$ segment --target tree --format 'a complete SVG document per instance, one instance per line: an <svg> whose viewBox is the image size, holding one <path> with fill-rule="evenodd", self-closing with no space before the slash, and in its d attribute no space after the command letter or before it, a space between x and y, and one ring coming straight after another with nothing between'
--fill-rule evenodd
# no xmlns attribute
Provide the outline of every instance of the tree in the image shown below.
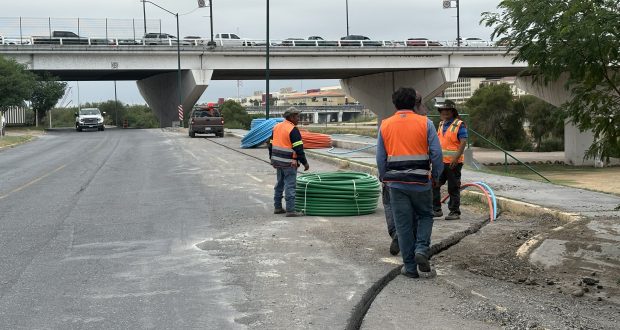
<svg viewBox="0 0 620 330"><path fill-rule="evenodd" d="M525 140L525 133L523 127L523 121L524 113L522 108L515 106L511 89L507 84L500 84L481 87L474 94L466 103L470 117L470 126L480 134L493 141L508 150L513 150L521 148Z"/></svg>
<svg viewBox="0 0 620 330"><path fill-rule="evenodd" d="M65 93L67 83L58 81L52 76L46 73L35 83L31 98L30 97L32 110L34 111L40 122L45 116L46 112L54 107L63 96Z"/></svg>
<svg viewBox="0 0 620 330"><path fill-rule="evenodd" d="M540 99L530 95L520 97L520 99L514 103L516 107L521 107L529 123L530 133L534 140L537 152L548 150L550 151L563 150L556 144L563 144L564 127L565 113L560 109ZM549 144L548 147L544 145Z"/></svg>
<svg viewBox="0 0 620 330"><path fill-rule="evenodd" d="M225 121L225 126L228 128L240 128L249 129L252 119L243 106L237 102L232 100L226 100L220 107L220 111Z"/></svg>
<svg viewBox="0 0 620 330"><path fill-rule="evenodd" d="M617 0L502 0L498 7L502 11L498 13L483 13L483 21L487 26L494 27L492 38L499 37L509 45L509 51L516 51L515 62L527 61L529 68L528 73L537 81L544 84L557 80L564 75L568 78L566 86L573 96L564 106L571 121L581 130L593 130L595 141L586 154L586 158L596 158L608 160L612 157L620 157L620 74L618 66L620 62L620 7Z"/></svg>
<svg viewBox="0 0 620 330"><path fill-rule="evenodd" d="M35 76L25 69L24 65L18 64L14 59L6 59L0 56L0 109L7 107L20 106L24 104L24 101L30 99L35 83Z"/></svg>

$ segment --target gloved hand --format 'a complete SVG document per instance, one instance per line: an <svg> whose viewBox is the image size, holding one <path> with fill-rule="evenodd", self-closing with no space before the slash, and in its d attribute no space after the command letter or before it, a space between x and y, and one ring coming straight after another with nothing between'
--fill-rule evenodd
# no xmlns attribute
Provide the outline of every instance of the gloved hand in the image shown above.
<svg viewBox="0 0 620 330"><path fill-rule="evenodd" d="M304 171L308 171L309 169L310 168L308 163L307 163L305 164L304 165Z"/></svg>

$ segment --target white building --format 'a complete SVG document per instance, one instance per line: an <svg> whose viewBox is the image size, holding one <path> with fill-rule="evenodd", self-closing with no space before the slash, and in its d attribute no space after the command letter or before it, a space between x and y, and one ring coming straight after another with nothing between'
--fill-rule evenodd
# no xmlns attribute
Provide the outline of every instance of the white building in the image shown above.
<svg viewBox="0 0 620 330"><path fill-rule="evenodd" d="M481 85L482 82L486 80L485 78L459 78L458 81L444 91L444 98L451 100L458 104L466 102L474 93Z"/></svg>

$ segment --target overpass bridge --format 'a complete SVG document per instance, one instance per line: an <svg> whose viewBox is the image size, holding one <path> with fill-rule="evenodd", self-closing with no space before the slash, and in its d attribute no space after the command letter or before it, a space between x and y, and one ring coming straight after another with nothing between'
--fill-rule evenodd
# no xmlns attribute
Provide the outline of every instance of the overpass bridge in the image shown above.
<svg viewBox="0 0 620 330"><path fill-rule="evenodd" d="M391 95L399 86L410 86L421 92L426 100L435 97L461 77L495 77L516 76L528 67L526 63L515 63L504 47L482 45L478 47L454 47L450 45L415 47L384 42L370 47L360 46L344 46L288 47L271 40L274 45L270 54L271 79L339 79L345 92L382 118L392 113ZM35 72L50 72L63 80L136 80L140 93L158 116L162 126L170 126L177 117L178 96L176 80L177 60L176 44L151 46L141 45L121 45L117 42L106 45L70 45L0 44L0 54L13 58ZM182 86L181 95L185 109L190 109L204 92L212 80L263 80L265 75L265 41L245 44L241 47L224 45L212 47L197 43L181 46ZM565 88L566 76L545 86L536 85L529 77L521 77L516 81L520 88L558 107L572 97ZM572 124L567 124L565 150L568 164L585 164L583 157L585 151L593 139L591 132L581 133Z"/></svg>
<svg viewBox="0 0 620 330"><path fill-rule="evenodd" d="M315 124L323 122L331 122L333 121L340 122L352 119L356 115L360 114L364 111L365 107L361 105L326 106L293 105L294 107L301 111L302 122L311 122ZM281 116L290 106L270 106L270 114ZM246 107L246 111L250 114L264 114L265 110L264 106L252 106Z"/></svg>
<svg viewBox="0 0 620 330"><path fill-rule="evenodd" d="M272 47L270 57L271 79L340 79L345 92L382 117L391 109L391 92L399 86L411 86L423 93L426 99L433 98L461 77L496 77L515 76L526 67L525 63L512 63L512 58L505 55L506 49L499 47L341 47L323 46L319 47ZM0 54L13 58L35 72L47 71L66 81L136 80L141 94L158 115L163 126L170 126L175 119L178 102L176 82L177 54L175 45L146 46L142 45L123 46L113 45L0 45ZM209 47L202 45L185 45L181 48L182 92L184 109L192 108L212 80L263 80L265 75L265 46L239 47Z"/></svg>

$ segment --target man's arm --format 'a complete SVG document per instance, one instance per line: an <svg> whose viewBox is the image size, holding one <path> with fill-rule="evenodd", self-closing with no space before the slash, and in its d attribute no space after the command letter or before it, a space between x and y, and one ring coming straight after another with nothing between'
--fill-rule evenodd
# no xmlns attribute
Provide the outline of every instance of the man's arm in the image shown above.
<svg viewBox="0 0 620 330"><path fill-rule="evenodd" d="M379 178L382 182L386 171L387 158L387 154L385 148L384 142L382 138L380 127L379 127L376 151L376 160L379 176Z"/></svg>
<svg viewBox="0 0 620 330"><path fill-rule="evenodd" d="M429 152L430 158L432 165L432 177L433 181L437 181L440 175L443 171L443 158L441 146L437 134L437 132L431 120L429 118L428 122L427 137L429 148Z"/></svg>
<svg viewBox="0 0 620 330"><path fill-rule="evenodd" d="M463 122L459 128L459 130L457 134L457 136L460 142L459 149L458 149L456 154L453 158L450 165L450 169L451 168L457 167L459 158L462 156L466 147L468 138L468 133L467 128L464 122Z"/></svg>
<svg viewBox="0 0 620 330"><path fill-rule="evenodd" d="M294 127L289 136L294 150L297 156L297 160L302 164L303 164L306 171L308 168L308 163L305 154L303 146L303 141L300 133L297 127Z"/></svg>
<svg viewBox="0 0 620 330"><path fill-rule="evenodd" d="M269 159L271 159L272 155L272 150L273 136L273 132L271 136L269 139L267 144L269 153Z"/></svg>

